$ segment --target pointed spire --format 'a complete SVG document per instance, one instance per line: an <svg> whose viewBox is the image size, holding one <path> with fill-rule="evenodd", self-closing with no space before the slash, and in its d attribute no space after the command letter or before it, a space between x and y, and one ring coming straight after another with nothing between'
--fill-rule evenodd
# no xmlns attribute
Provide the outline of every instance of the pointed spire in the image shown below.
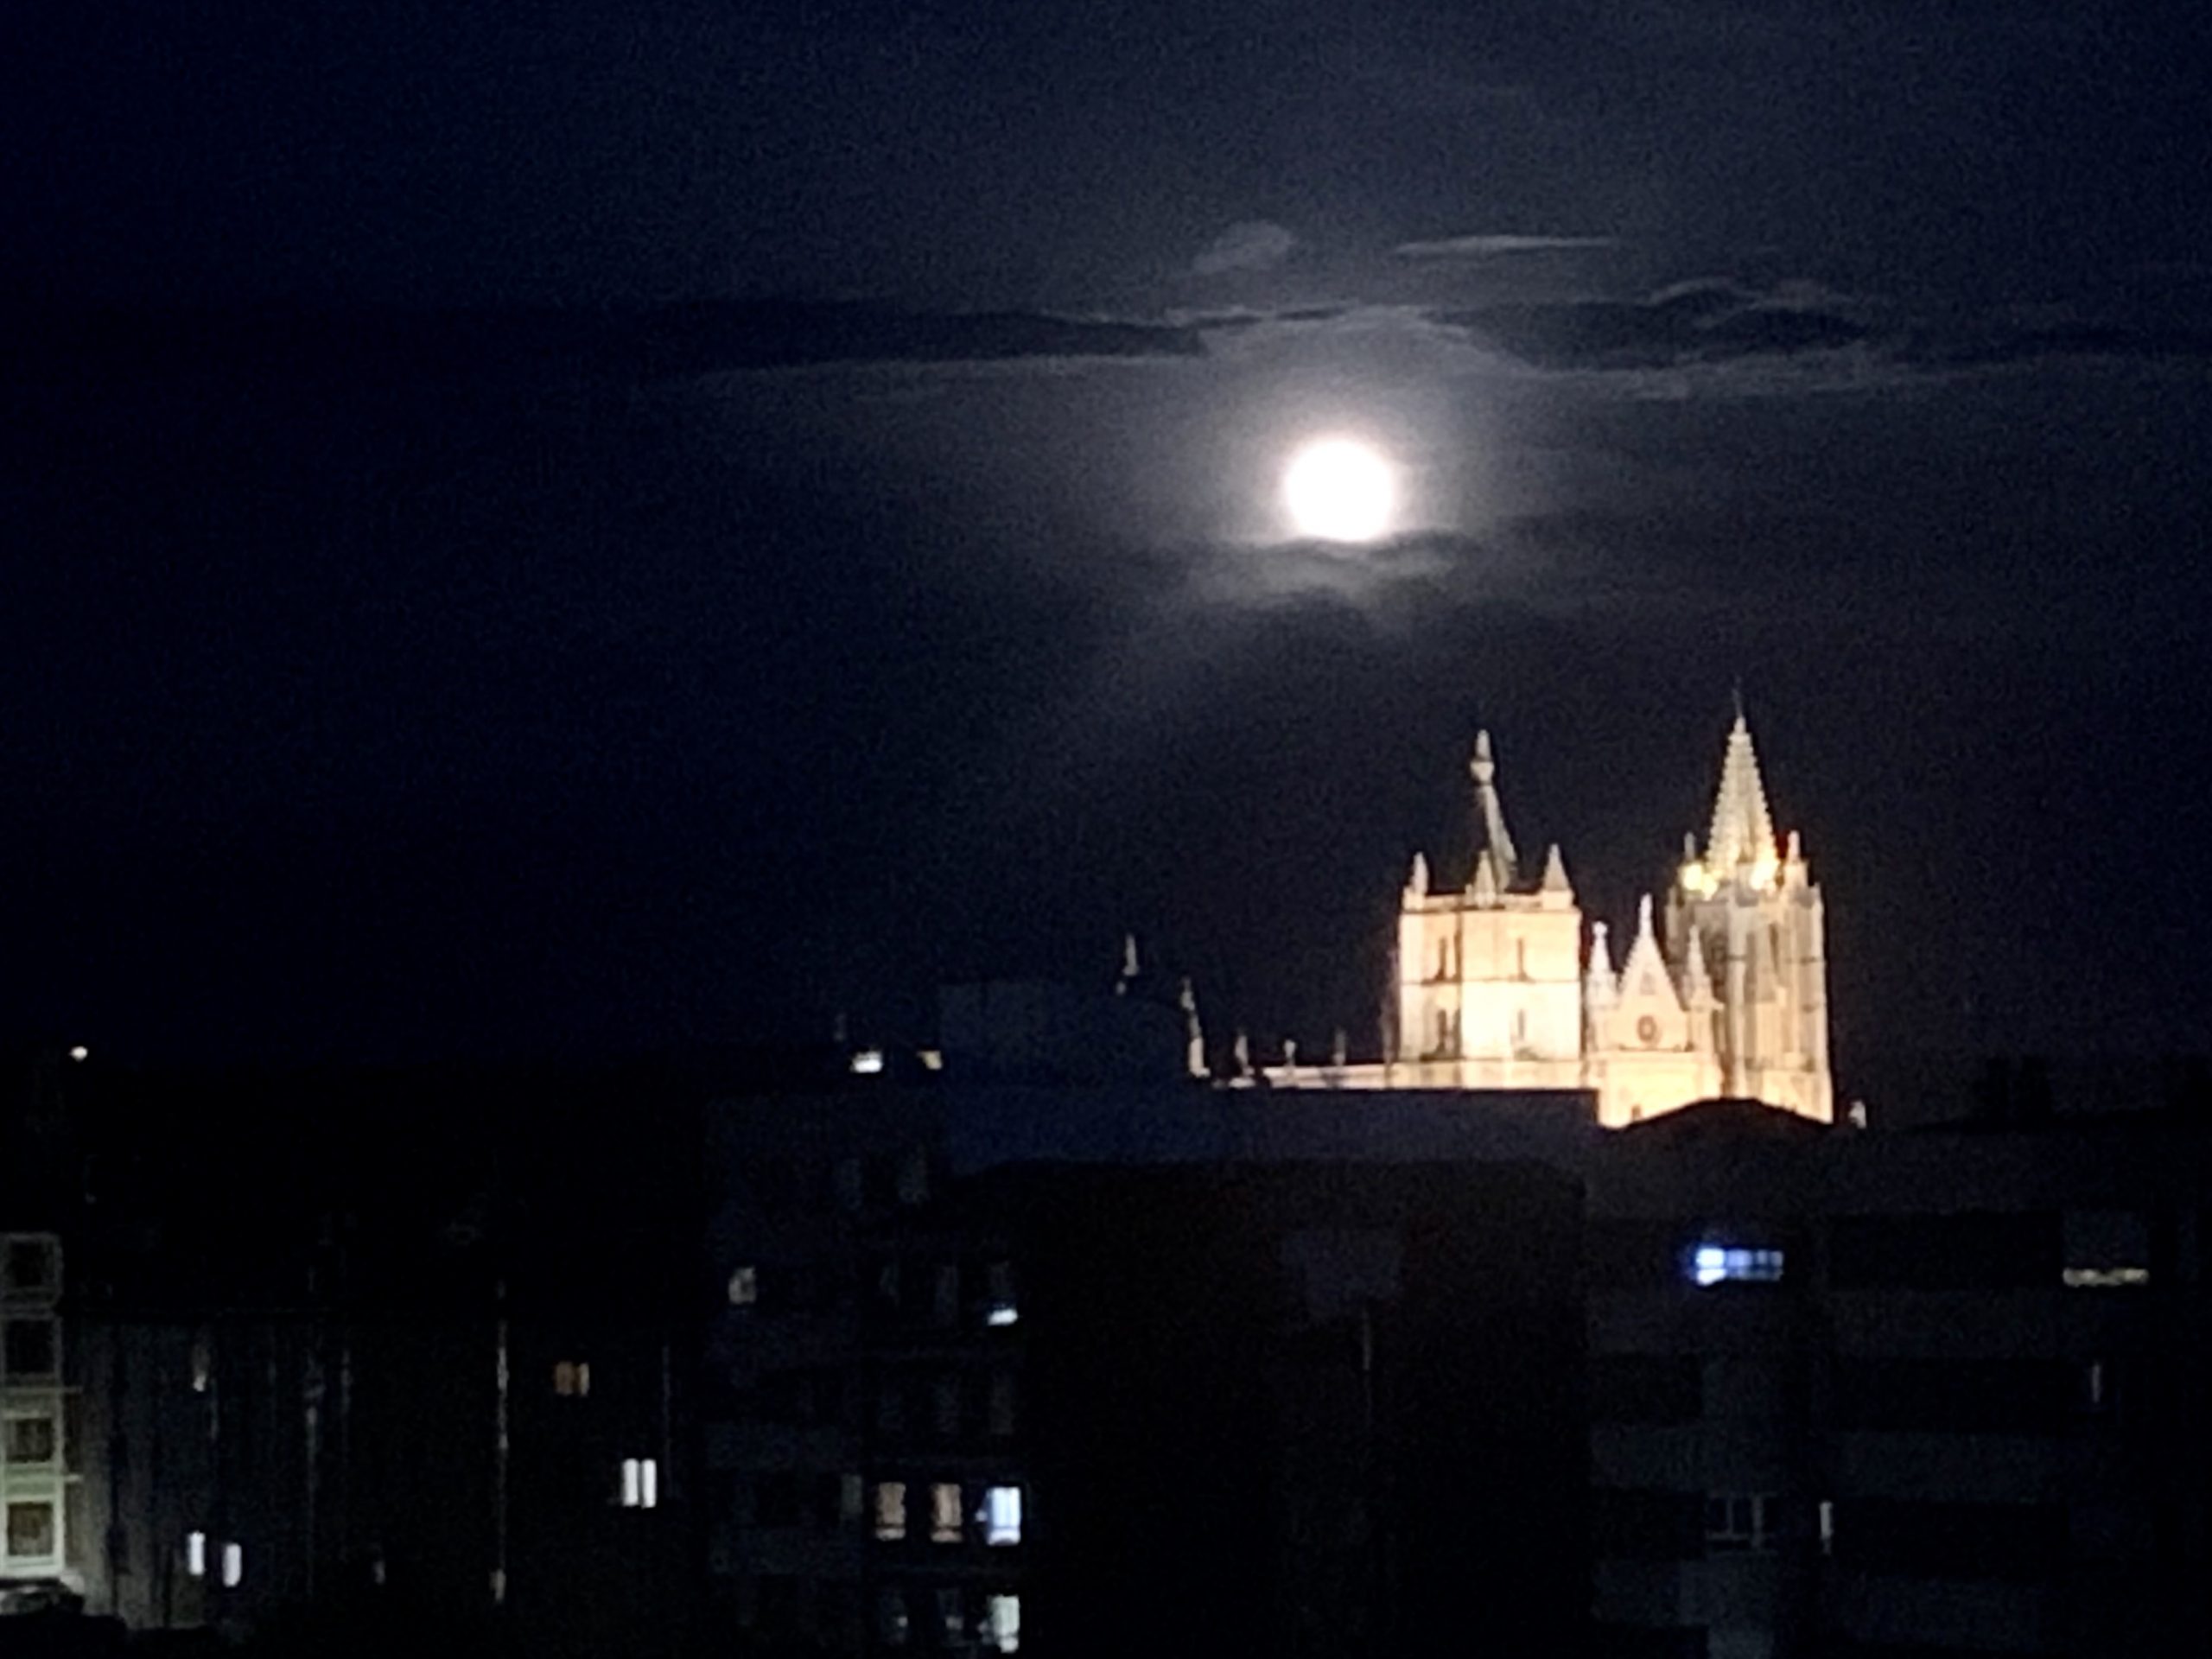
<svg viewBox="0 0 2212 1659"><path fill-rule="evenodd" d="M1548 849L1543 873L1539 890L1541 899L1545 908L1557 909L1570 906L1573 899L1573 891L1564 868L1562 854L1558 843L1550 843Z"/></svg>
<svg viewBox="0 0 2212 1659"><path fill-rule="evenodd" d="M1639 899L1637 934L1620 969L1619 981L1621 997L1662 996L1680 1004L1657 939L1651 895L1647 893Z"/></svg>
<svg viewBox="0 0 2212 1659"><path fill-rule="evenodd" d="M1499 904L1501 887L1495 855L1486 847L1478 855L1470 889L1471 902L1478 908L1494 908Z"/></svg>
<svg viewBox="0 0 2212 1659"><path fill-rule="evenodd" d="M1500 886L1510 887L1516 876L1517 855L1505 823L1495 785L1496 766L1487 729L1478 731L1474 754L1468 767L1477 786L1478 802L1483 822L1484 845L1497 860Z"/></svg>
<svg viewBox="0 0 2212 1659"><path fill-rule="evenodd" d="M1585 979L1585 1004L1594 1012L1611 1008L1618 1002L1618 982L1611 963L1607 925L1601 920L1592 923L1592 944Z"/></svg>
<svg viewBox="0 0 2212 1659"><path fill-rule="evenodd" d="M1738 712L1728 738L1704 860L1708 873L1725 881L1740 863L1765 864L1770 871L1776 857L1776 836L1746 719Z"/></svg>
<svg viewBox="0 0 2212 1659"><path fill-rule="evenodd" d="M1411 896L1426 896L1430 889L1430 877L1428 866L1425 855L1417 850L1414 855L1406 889L1407 893Z"/></svg>
<svg viewBox="0 0 2212 1659"><path fill-rule="evenodd" d="M1802 888L1807 884L1808 875L1800 833L1793 829L1787 834L1783 867L1784 885L1793 888Z"/></svg>
<svg viewBox="0 0 2212 1659"><path fill-rule="evenodd" d="M1693 1007L1713 1001L1712 978L1704 955L1700 936L1694 925L1690 928L1683 969L1683 988L1685 1003Z"/></svg>
<svg viewBox="0 0 2212 1659"><path fill-rule="evenodd" d="M1203 1078L1210 1074L1206 1061L1205 1036L1192 981L1185 976L1179 983L1178 1005L1184 1015L1185 1032L1185 1065L1188 1074L1194 1078Z"/></svg>

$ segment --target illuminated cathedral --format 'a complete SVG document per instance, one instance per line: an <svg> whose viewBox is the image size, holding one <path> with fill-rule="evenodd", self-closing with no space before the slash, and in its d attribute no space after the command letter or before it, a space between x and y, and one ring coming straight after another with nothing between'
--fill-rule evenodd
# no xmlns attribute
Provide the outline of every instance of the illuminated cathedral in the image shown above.
<svg viewBox="0 0 2212 1659"><path fill-rule="evenodd" d="M1482 841L1464 889L1439 891L1419 853L1401 899L1394 964L1385 1004L1387 1058L1382 1063L1270 1073L1270 1081L1296 1085L1392 1089L1589 1089L1601 1123L1614 1128L1716 1096L1746 1097L1823 1122L1833 1118L1822 904L1796 831L1777 841L1749 727L1739 712L1729 736L1703 850L1689 835L1662 912L1644 896L1633 936L1618 965L1605 922L1585 924L1558 845L1550 845L1538 866L1524 865L1506 825L1488 733L1478 734L1471 766Z"/></svg>

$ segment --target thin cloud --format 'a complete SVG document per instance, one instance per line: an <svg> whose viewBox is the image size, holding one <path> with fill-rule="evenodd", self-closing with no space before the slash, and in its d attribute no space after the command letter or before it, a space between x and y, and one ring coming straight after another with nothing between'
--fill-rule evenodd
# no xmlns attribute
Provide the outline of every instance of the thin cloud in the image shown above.
<svg viewBox="0 0 2212 1659"><path fill-rule="evenodd" d="M632 310L529 308L450 311L248 309L47 313L19 322L13 342L0 345L0 383L63 378L124 380L212 372L232 378L348 377L372 382L454 379L531 382L584 380L649 382L724 372L836 365L944 364L1197 356L1204 350L1197 331L1169 324L1019 312L925 312L872 305L777 301L709 302Z"/></svg>
<svg viewBox="0 0 2212 1659"><path fill-rule="evenodd" d="M1504 233L1476 233L1443 238L1411 241L1398 245L1392 251L1397 257L1411 259L1486 259L1525 253L1611 249L1619 245L1618 238L1608 237L1586 237Z"/></svg>
<svg viewBox="0 0 2212 1659"><path fill-rule="evenodd" d="M1233 272L1270 269L1282 262L1298 245L1298 238L1286 227L1270 221L1251 220L1236 222L1226 227L1194 259L1191 270L1198 276L1212 276Z"/></svg>

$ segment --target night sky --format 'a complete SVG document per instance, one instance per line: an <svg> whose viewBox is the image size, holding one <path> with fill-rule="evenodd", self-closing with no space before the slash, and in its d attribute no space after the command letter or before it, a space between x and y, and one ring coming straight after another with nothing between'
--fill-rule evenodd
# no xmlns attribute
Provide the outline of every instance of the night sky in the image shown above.
<svg viewBox="0 0 2212 1659"><path fill-rule="evenodd" d="M1840 1090L1901 1051L2212 1048L2212 698L2204 666L2212 584L2212 14L2200 4L1313 0L1064 3L151 4L7 7L0 47L0 1027L149 1058L386 1058L587 1051L820 1034L840 1007L860 1033L912 1035L938 980L982 975L1110 976L1128 928L1258 1045L1373 1033L1385 931L1414 847L1456 881L1471 842L1465 751L1488 723L1516 839L1561 842L1586 906L1623 929L1705 816L1739 684L1781 823L1799 828L1827 896ZM1406 469L1413 526L1370 548L1289 543L1274 516L1276 472L1300 437L1358 431Z"/></svg>

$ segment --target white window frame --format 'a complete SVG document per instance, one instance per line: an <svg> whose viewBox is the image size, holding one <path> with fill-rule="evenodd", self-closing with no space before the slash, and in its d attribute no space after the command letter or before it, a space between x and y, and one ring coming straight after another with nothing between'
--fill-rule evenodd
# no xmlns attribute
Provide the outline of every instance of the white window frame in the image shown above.
<svg viewBox="0 0 2212 1659"><path fill-rule="evenodd" d="M0 1501L0 1559L18 1566L32 1563L60 1562L65 1552L62 1505L59 1497L41 1494L9 1492ZM19 1505L28 1508L43 1508L48 1514L48 1529L53 1548L42 1553L19 1554L13 1552L7 1512Z"/></svg>
<svg viewBox="0 0 2212 1659"><path fill-rule="evenodd" d="M47 1470L60 1466L64 1460L63 1431L61 1415L54 1405L41 1403L22 1405L9 1409L0 1425L0 1465L29 1470ZM44 1421L50 1426L51 1454L44 1459L22 1458L15 1453L11 1442L16 1423L28 1421Z"/></svg>
<svg viewBox="0 0 2212 1659"><path fill-rule="evenodd" d="M1709 1553L1717 1548L1726 1552L1763 1553L1771 1548L1770 1494L1728 1492L1707 1494L1705 1528L1706 1544ZM1716 1526L1713 1508L1720 1505L1719 1523Z"/></svg>

